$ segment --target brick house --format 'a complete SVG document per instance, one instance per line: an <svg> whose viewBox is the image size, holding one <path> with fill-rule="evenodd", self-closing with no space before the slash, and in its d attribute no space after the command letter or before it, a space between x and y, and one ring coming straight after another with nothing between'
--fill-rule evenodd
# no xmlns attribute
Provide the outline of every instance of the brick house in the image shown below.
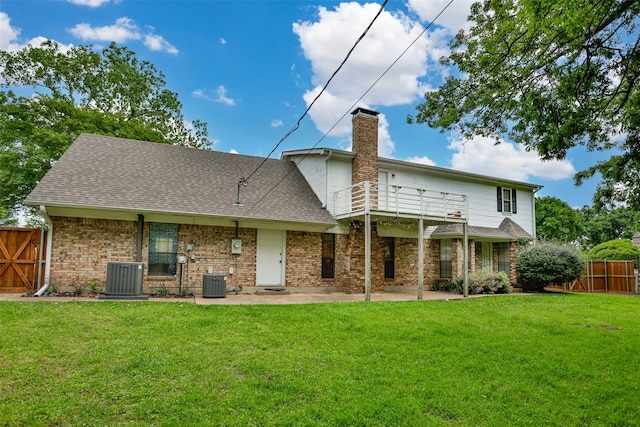
<svg viewBox="0 0 640 427"><path fill-rule="evenodd" d="M143 292L154 292L154 288L188 289L200 295L205 273L225 274L227 287L248 292L265 287L281 287L294 291L323 290L363 293L391 291L399 287L416 287L419 296L437 280L448 280L483 268L506 271L512 283L516 282L514 258L519 240L535 237L534 195L540 186L378 157L378 112L359 108L353 112L353 151L319 148L285 151L279 160L87 134L80 135L27 198L26 204L42 211L49 224L50 257L46 265L45 285L67 286L85 284L94 279L104 283L109 261L136 261L145 264Z"/></svg>

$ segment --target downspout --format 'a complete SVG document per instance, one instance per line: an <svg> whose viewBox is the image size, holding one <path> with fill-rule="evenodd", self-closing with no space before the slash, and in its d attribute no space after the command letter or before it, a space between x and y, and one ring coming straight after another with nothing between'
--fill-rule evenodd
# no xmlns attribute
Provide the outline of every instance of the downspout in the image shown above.
<svg viewBox="0 0 640 427"><path fill-rule="evenodd" d="M43 263L44 247L45 229L41 230L40 239L39 251L38 260L38 265L37 286L38 290L40 289L42 281L42 267Z"/></svg>
<svg viewBox="0 0 640 427"><path fill-rule="evenodd" d="M47 237L47 248L46 253L48 258L45 263L45 271L44 284L34 295L34 297L39 297L43 295L49 287L50 281L51 260L52 254L53 230L53 224L51 219L47 213L45 205L41 205L40 209L46 221L48 226Z"/></svg>
<svg viewBox="0 0 640 427"><path fill-rule="evenodd" d="M329 150L329 152L325 160L325 202L323 207L324 209L328 209L329 196L329 161L332 156L333 152L333 151Z"/></svg>
<svg viewBox="0 0 640 427"><path fill-rule="evenodd" d="M535 195L541 188L542 187L538 187L533 190L532 204L533 220L532 227L533 235L533 239L534 245L537 240L537 233L535 215L536 217L535 206Z"/></svg>
<svg viewBox="0 0 640 427"><path fill-rule="evenodd" d="M144 223L144 217L141 213L137 215L138 220L137 225L136 251L136 262L142 262L142 245L143 241Z"/></svg>

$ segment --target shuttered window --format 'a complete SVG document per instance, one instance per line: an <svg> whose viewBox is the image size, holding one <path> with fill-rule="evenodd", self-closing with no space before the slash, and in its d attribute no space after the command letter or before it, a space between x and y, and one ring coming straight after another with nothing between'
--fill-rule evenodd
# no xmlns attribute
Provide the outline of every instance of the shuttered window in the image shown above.
<svg viewBox="0 0 640 427"><path fill-rule="evenodd" d="M509 213L517 214L517 208L516 191L517 190L503 187L497 187L497 208L498 212Z"/></svg>

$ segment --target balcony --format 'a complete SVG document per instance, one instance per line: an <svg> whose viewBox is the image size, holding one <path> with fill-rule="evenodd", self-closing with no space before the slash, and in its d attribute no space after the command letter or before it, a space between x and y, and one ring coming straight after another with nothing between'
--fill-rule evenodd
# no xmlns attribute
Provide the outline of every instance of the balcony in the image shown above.
<svg viewBox="0 0 640 427"><path fill-rule="evenodd" d="M379 217L391 217L413 219L422 219L430 223L437 224L445 222L454 222L463 223L467 222L468 210L466 195L449 193L406 186L383 184L376 182L365 181L338 191L334 194L334 216L338 219L351 218L369 214Z"/></svg>

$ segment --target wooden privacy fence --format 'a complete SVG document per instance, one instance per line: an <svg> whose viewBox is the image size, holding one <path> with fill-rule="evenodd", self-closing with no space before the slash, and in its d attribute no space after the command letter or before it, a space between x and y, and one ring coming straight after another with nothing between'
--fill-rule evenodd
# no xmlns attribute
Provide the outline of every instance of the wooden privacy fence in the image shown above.
<svg viewBox="0 0 640 427"><path fill-rule="evenodd" d="M610 293L615 293L638 294L638 276L635 270L635 261L602 261L590 260L586 269L581 278L575 281L569 286L569 290L575 292L586 292L595 293L599 292Z"/></svg>
<svg viewBox="0 0 640 427"><path fill-rule="evenodd" d="M40 260L40 247L46 248L46 242L41 240L42 230L38 229L5 227L0 227L0 293L25 292L39 288L38 277L42 281L46 255L43 249L42 264ZM41 274L37 273L41 267Z"/></svg>

